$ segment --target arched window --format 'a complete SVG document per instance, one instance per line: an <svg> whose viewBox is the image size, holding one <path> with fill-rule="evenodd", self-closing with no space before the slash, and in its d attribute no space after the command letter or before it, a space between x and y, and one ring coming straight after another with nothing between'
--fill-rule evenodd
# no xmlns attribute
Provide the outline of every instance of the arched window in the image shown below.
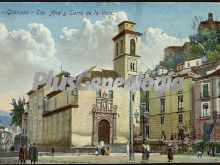
<svg viewBox="0 0 220 165"><path fill-rule="evenodd" d="M133 63L133 68L132 66L134 72L135 70L135 63Z"/></svg>
<svg viewBox="0 0 220 165"><path fill-rule="evenodd" d="M123 40L119 41L121 42L120 45L120 53L123 53L123 49L124 45L123 44Z"/></svg>
<svg viewBox="0 0 220 165"><path fill-rule="evenodd" d="M135 55L136 48L135 41L136 40L132 39L130 41L130 54Z"/></svg>
<svg viewBox="0 0 220 165"><path fill-rule="evenodd" d="M116 43L116 55L118 55L118 43Z"/></svg>
<svg viewBox="0 0 220 165"><path fill-rule="evenodd" d="M130 65L130 70L132 70L133 66L131 62Z"/></svg>

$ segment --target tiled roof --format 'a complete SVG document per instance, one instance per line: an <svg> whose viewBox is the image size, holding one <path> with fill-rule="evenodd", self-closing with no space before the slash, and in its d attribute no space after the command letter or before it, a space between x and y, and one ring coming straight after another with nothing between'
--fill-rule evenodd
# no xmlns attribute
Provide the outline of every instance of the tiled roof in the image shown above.
<svg viewBox="0 0 220 165"><path fill-rule="evenodd" d="M204 72L215 69L217 67L220 65L220 59L219 61L209 62L209 63L198 66L195 66L191 67L191 71L197 74L200 74L200 72Z"/></svg>

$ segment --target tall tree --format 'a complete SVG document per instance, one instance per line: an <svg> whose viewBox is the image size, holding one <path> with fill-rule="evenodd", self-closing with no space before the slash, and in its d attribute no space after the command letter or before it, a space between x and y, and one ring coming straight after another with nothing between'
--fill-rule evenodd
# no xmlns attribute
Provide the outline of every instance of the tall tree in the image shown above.
<svg viewBox="0 0 220 165"><path fill-rule="evenodd" d="M22 124L22 114L24 113L25 109L24 104L25 106L25 99L23 98L24 99L19 98L17 102L14 98L13 98L11 103L10 103L13 107L13 109L11 111L10 116L12 116L12 121L11 125L14 124L17 126L21 126Z"/></svg>

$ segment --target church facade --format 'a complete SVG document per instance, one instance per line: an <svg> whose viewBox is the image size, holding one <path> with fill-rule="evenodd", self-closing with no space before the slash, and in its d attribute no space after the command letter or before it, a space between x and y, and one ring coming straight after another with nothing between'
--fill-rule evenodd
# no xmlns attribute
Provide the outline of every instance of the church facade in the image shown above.
<svg viewBox="0 0 220 165"><path fill-rule="evenodd" d="M28 91L29 100L27 106L27 135L30 143L36 143L40 146L49 146L72 147L95 146L101 142L108 145L121 144L128 144L129 140L129 120L130 92L122 88L112 90L105 86L100 89L95 91L91 89L83 91L84 90L75 89L72 91L52 91L52 92L45 90L45 85L41 85L36 91ZM108 70L102 69L97 66L92 67L85 72L91 73L91 79L95 77L107 78L111 77L114 81L117 77L122 77L126 79L130 76L135 75L137 76L140 70L141 33L135 31L135 23L128 21L124 21L118 25L119 33L112 39L114 43L113 70ZM138 90L132 92L133 108L133 112L138 112L140 115L140 91ZM136 136L140 135L140 123L134 121L134 133ZM55 76L61 78L70 76L69 72L63 71Z"/></svg>

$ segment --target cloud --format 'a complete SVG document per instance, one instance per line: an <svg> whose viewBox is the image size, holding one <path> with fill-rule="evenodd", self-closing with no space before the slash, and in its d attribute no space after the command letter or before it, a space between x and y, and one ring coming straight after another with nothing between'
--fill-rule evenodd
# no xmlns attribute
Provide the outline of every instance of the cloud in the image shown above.
<svg viewBox="0 0 220 165"><path fill-rule="evenodd" d="M86 18L83 18L83 27L79 29L72 28L68 27L64 27L60 36L60 41L62 49L59 53L59 59L63 64L68 65L73 65L73 63L80 63L80 65L74 67L77 69L94 65L98 65L105 68L112 68L113 46L113 41L110 39L118 33L118 24L123 21L128 19L126 12L119 12L112 15L107 16L101 20L97 20L96 22L92 23L90 19Z"/></svg>
<svg viewBox="0 0 220 165"><path fill-rule="evenodd" d="M55 55L56 53L55 43L50 31L47 27L42 24L32 23L27 25L27 29L21 29L9 31L8 30L4 23L0 23L0 58L0 74L1 78L0 85L0 98L5 97L8 93L12 94L9 96L13 97L14 92L12 91L18 90L24 94L31 88L32 82L34 77L34 73L38 71L47 71L54 68L54 70L59 63ZM0 106L7 103L0 103Z"/></svg>
<svg viewBox="0 0 220 165"><path fill-rule="evenodd" d="M32 23L28 24L26 28L9 31L5 25L6 24L0 22L0 71L1 80L0 83L0 109L5 109L13 97L25 97L26 93L31 89L35 72L53 70L57 72L62 64L64 69L68 71L74 75L76 72L80 72L94 65L97 65L103 68L112 69L113 62L112 61L114 48L112 38L118 34L118 24L125 20L128 20L128 15L124 12L118 12L108 16L103 19L93 22L87 18L83 18L83 25L81 28L67 27L63 27L56 44L50 30L44 24ZM142 54L141 61L143 70L158 64L163 57L163 49L168 46L173 45L181 45L189 39L187 38L180 39L167 34L158 28L148 28L146 32L146 38L142 40Z"/></svg>
<svg viewBox="0 0 220 165"><path fill-rule="evenodd" d="M154 28L150 27L146 32L146 37L142 44L142 56L141 58L142 68L146 70L148 68L153 68L153 66L158 65L161 60L163 59L164 53L164 48L168 47L169 46L182 46L185 42L189 41L189 38L186 38L180 39L170 35L166 34L162 29L158 28Z"/></svg>

